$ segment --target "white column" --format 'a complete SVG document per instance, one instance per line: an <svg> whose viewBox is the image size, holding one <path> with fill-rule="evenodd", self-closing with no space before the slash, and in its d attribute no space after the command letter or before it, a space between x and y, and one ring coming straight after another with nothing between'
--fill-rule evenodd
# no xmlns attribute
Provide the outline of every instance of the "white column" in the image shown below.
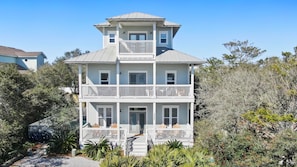
<svg viewBox="0 0 297 167"><path fill-rule="evenodd" d="M191 65L191 86L190 93L191 91L190 96L192 96L194 97L194 65Z"/></svg>
<svg viewBox="0 0 297 167"><path fill-rule="evenodd" d="M153 49L154 59L156 56L156 44L157 40L156 35L156 22L154 22L153 25Z"/></svg>
<svg viewBox="0 0 297 167"><path fill-rule="evenodd" d="M119 89L120 83L120 64L119 60L117 60L116 65L116 81L117 89L116 87L117 91L117 96L119 99L120 95L120 87Z"/></svg>
<svg viewBox="0 0 297 167"><path fill-rule="evenodd" d="M190 112L191 112L190 115L190 122L191 120L190 124L192 129L194 128L194 102L191 102L191 106L190 109L191 107Z"/></svg>
<svg viewBox="0 0 297 167"><path fill-rule="evenodd" d="M153 97L156 98L156 74L157 76L156 71L156 61L154 61L153 66Z"/></svg>
<svg viewBox="0 0 297 167"><path fill-rule="evenodd" d="M156 133L156 102L154 102L153 105L153 130L154 138L151 139L154 141L155 141Z"/></svg>
<svg viewBox="0 0 297 167"><path fill-rule="evenodd" d="M82 144L83 138L82 139L83 134L82 126L83 122L83 118L82 109L83 111L82 106L82 102L79 102L79 142L81 146L83 143Z"/></svg>
<svg viewBox="0 0 297 167"><path fill-rule="evenodd" d="M116 27L116 52L118 59L119 57L119 33L120 23L118 23Z"/></svg>
<svg viewBox="0 0 297 167"><path fill-rule="evenodd" d="M82 98L82 66L80 63L78 66L78 73L79 87L79 98Z"/></svg>
<svg viewBox="0 0 297 167"><path fill-rule="evenodd" d="M120 104L121 103L117 102L117 135L118 133L117 138L118 144L120 140Z"/></svg>

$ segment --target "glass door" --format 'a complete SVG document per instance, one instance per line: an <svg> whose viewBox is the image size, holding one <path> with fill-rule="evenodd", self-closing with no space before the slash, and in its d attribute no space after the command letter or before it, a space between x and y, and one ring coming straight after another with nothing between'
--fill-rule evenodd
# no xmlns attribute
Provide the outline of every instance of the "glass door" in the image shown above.
<svg viewBox="0 0 297 167"><path fill-rule="evenodd" d="M140 108L142 109L140 110L134 110L138 108L130 108L129 117L130 121L129 122L130 124L129 129L129 133L136 134L143 134L145 130L146 118L146 111L145 113L146 108ZM142 110L144 109L144 111Z"/></svg>

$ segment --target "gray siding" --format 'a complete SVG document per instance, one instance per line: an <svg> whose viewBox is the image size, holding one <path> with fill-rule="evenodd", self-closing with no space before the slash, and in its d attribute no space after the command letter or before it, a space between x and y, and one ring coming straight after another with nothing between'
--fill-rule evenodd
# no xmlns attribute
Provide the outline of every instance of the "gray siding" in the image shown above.
<svg viewBox="0 0 297 167"><path fill-rule="evenodd" d="M110 84L116 84L116 65L100 64L89 64L88 67L88 71L87 80L86 82L90 84L99 84L99 71L110 71Z"/></svg>
<svg viewBox="0 0 297 167"><path fill-rule="evenodd" d="M89 124L91 125L96 124L94 123L98 124L98 116L97 109L96 109L98 105L101 106L99 105L103 106L101 105L108 106L112 106L113 108L113 114L112 112L113 116L112 123L116 123L117 119L117 115L116 113L117 109L116 108L116 104L104 103L88 103L87 106L87 111L88 109L87 115L88 113L87 118L87 122L91 123Z"/></svg>
<svg viewBox="0 0 297 167"><path fill-rule="evenodd" d="M189 78L188 65L182 65L184 64L179 65L169 64L158 64L157 67L157 79L156 83L159 84L164 84L166 83L166 79L165 77L166 71L176 71L176 84L188 84L189 80Z"/></svg>
<svg viewBox="0 0 297 167"><path fill-rule="evenodd" d="M156 33L157 39L157 43L156 41L157 47L165 47L172 48L172 44L173 42L171 28L166 28L158 27L157 30L157 35ZM160 43L159 34L160 31L166 31L168 34L168 40L167 44L162 44Z"/></svg>
<svg viewBox="0 0 297 167"><path fill-rule="evenodd" d="M179 106L179 124L187 124L188 122L188 117L189 113L188 108L188 104L186 103L177 103L175 104L157 104L156 120L156 124L162 124L163 122L162 117L163 113L162 108L164 105L168 105L168 106L172 105L175 106Z"/></svg>
<svg viewBox="0 0 297 167"><path fill-rule="evenodd" d="M153 82L153 74L152 69L153 71L153 65L151 64L121 64L120 67L120 73L121 71L120 79L120 83L123 84L128 84L128 76L129 71L146 71L147 73L147 84L152 84Z"/></svg>
<svg viewBox="0 0 297 167"><path fill-rule="evenodd" d="M123 103L125 104L120 104L121 113L120 114L120 124L128 125L129 115L129 107L146 107L147 109L146 114L147 120L146 124L152 124L153 122L153 105L151 104L143 104L131 103L133 104L129 103Z"/></svg>

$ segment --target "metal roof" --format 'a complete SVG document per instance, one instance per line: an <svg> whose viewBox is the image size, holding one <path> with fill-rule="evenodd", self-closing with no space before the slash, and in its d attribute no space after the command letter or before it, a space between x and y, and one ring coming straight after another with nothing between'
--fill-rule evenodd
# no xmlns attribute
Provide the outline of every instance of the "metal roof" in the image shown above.
<svg viewBox="0 0 297 167"><path fill-rule="evenodd" d="M157 53L156 62L162 64L195 64L197 65L205 63L205 61L193 56L187 54L179 51L167 48L162 47L158 47L157 49Z"/></svg>
<svg viewBox="0 0 297 167"><path fill-rule="evenodd" d="M112 64L116 63L117 58L116 55L116 50L115 46L109 46L105 48L94 52L92 52L75 57L64 61L66 62L64 63L73 64L86 64L97 63Z"/></svg>
<svg viewBox="0 0 297 167"><path fill-rule="evenodd" d="M20 49L17 49L12 47L0 46L0 55L4 56L15 57L36 57L40 55L44 56L46 59L46 56L42 53L44 52L26 52Z"/></svg>
<svg viewBox="0 0 297 167"><path fill-rule="evenodd" d="M134 12L132 13L125 14L117 16L116 16L109 18L108 18L105 20L112 21L133 21L131 20L137 21L141 20L158 21L163 21L166 19L162 17L161 17L148 14L139 12Z"/></svg>

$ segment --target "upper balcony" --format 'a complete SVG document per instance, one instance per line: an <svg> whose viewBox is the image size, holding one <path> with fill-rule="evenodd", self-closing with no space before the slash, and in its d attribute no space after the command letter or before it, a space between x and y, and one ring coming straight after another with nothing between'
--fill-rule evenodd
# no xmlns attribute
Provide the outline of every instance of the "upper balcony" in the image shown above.
<svg viewBox="0 0 297 167"><path fill-rule="evenodd" d="M156 85L155 87L152 85L119 85L119 88L117 88L117 85L89 85L83 84L81 89L82 97L83 99L94 98L115 98L118 96L121 98L132 98L130 97L137 98L154 98L152 97L161 98L190 98L194 95L193 94L191 90L191 85Z"/></svg>
<svg viewBox="0 0 297 167"><path fill-rule="evenodd" d="M119 43L119 54L122 55L142 55L153 55L154 51L153 46L154 48L153 40L120 40Z"/></svg>

